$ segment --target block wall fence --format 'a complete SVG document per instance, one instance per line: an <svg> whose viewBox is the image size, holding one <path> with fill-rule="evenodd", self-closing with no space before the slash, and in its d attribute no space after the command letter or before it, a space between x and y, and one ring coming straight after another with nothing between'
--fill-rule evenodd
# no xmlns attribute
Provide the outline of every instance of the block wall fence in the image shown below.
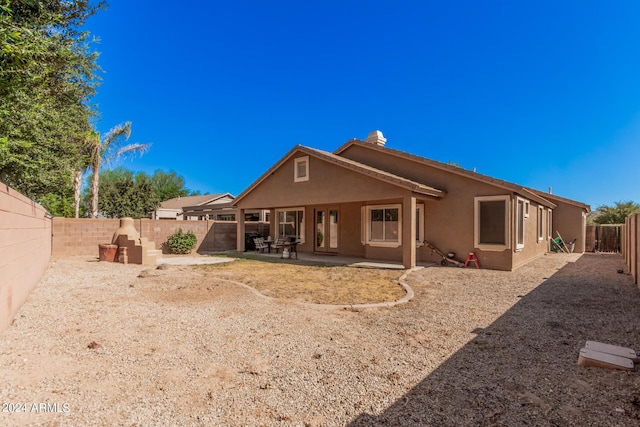
<svg viewBox="0 0 640 427"><path fill-rule="evenodd" d="M0 332L6 329L12 322L18 310L25 301L29 293L37 284L48 267L51 255L52 241L51 237L52 225L51 217L47 211L38 204L30 200L3 183L0 183Z"/></svg>
<svg viewBox="0 0 640 427"><path fill-rule="evenodd" d="M622 253L627 267L634 279L635 285L640 285L639 274L640 276L640 214L636 214L626 219L626 223L622 226L621 243Z"/></svg>
<svg viewBox="0 0 640 427"><path fill-rule="evenodd" d="M208 220L194 221L156 220L146 219L134 219L134 225L140 236L154 242L156 248L167 252L164 244L169 236L176 232L180 228L184 232L191 231L196 235L197 241L196 252L201 253L226 251L236 249L237 222L233 221L214 221ZM111 243L114 232L119 228L119 219L94 219L82 218L78 219L57 217L53 219L52 250L52 256L59 257L79 255L86 256L98 256L98 244ZM257 232L266 236L269 231L269 223L245 223L245 232Z"/></svg>

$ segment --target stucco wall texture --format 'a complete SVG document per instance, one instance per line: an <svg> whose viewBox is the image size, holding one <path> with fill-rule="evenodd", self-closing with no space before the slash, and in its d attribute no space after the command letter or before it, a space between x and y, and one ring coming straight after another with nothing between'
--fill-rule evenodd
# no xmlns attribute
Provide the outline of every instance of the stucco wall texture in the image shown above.
<svg viewBox="0 0 640 427"><path fill-rule="evenodd" d="M212 252L230 250L235 250L237 226L236 222L216 221L188 221L136 219L134 225L140 236L154 242L156 249L163 249L163 244L169 236L181 228L183 232L191 231L196 235L197 241L196 252ZM53 241L52 256L57 257L80 255L87 256L98 256L98 244L111 243L114 232L119 228L119 219L94 219L82 218L78 219L55 217L53 221ZM246 232L256 231L265 236L269 234L268 224L258 223L246 223Z"/></svg>
<svg viewBox="0 0 640 427"><path fill-rule="evenodd" d="M576 252L584 252L584 219L581 208L562 201L551 200L557 207L552 216L552 226L548 224L548 210L552 205L542 205L542 212L538 211L539 203L532 197L529 216L524 222L524 247L515 251L517 192L476 179L422 163L418 160L390 155L356 143L340 153L342 157L430 185L447 193L438 198L415 193L375 177L336 165L303 150L295 151L259 182L257 186L238 201L238 207L242 209L262 208L271 210L271 217L276 218L275 209L290 208L305 209L305 242L297 247L302 252L313 252L314 211L320 209L338 209L340 216L338 246L341 255L398 261L402 260L404 246L396 248L365 245L361 242L361 206L403 204L403 197L416 197L416 203L424 205L424 238L444 252L455 252L457 259L464 261L470 252L475 252L483 268L514 270L549 250L549 228L554 236L557 229L566 241L576 240ZM512 210L508 236L509 246L503 250L483 250L475 246L475 200L476 196L507 196ZM295 159L302 156L309 156L309 180L301 182L294 181ZM424 246L416 247L416 261L439 262L442 258ZM538 240L538 217L542 215L542 239ZM276 221L270 233L276 235Z"/></svg>
<svg viewBox="0 0 640 427"><path fill-rule="evenodd" d="M51 255L51 217L45 209L3 183L0 183L0 332L6 329L11 323L17 312L26 299L30 291L35 287L48 266Z"/></svg>

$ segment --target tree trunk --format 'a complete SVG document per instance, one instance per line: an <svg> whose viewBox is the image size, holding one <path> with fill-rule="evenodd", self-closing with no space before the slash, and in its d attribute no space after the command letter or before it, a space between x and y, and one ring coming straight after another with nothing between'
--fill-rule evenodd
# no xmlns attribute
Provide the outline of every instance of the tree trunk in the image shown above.
<svg viewBox="0 0 640 427"><path fill-rule="evenodd" d="M73 205L74 209L74 217L79 219L79 208L81 192L82 174L82 170L75 170L74 173L73 179L74 201Z"/></svg>
<svg viewBox="0 0 640 427"><path fill-rule="evenodd" d="M99 180L99 175L100 165L98 164L93 166L92 170L93 174L92 184L91 211L91 218L97 218L98 210L98 202Z"/></svg>

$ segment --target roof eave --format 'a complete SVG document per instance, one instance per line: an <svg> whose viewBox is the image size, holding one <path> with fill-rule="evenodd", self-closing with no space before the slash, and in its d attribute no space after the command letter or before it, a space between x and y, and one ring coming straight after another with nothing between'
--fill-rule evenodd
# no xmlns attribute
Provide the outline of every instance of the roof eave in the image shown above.
<svg viewBox="0 0 640 427"><path fill-rule="evenodd" d="M367 165L358 166L355 161L344 158L339 162L335 159L331 157L331 153L325 153L320 150L315 149L301 145L296 145L275 164L270 168L239 195L231 204L235 206L247 195L298 151L302 151L306 154L357 172L396 186L429 196L439 198L443 197L446 193L445 191L421 185L401 177L397 177L387 172L378 170Z"/></svg>
<svg viewBox="0 0 640 427"><path fill-rule="evenodd" d="M544 193L538 190L520 186L517 184L496 178L480 174L476 172L449 165L423 157L384 146L379 146L372 144L354 138L344 143L333 154L340 155L350 147L354 145L358 145L383 152L387 152L397 156L402 157L429 165L438 169L446 171L507 190L525 195L535 201L542 204L554 208L558 206L545 197ZM583 208L588 212L590 211L590 206L582 203L553 195L559 199Z"/></svg>
<svg viewBox="0 0 640 427"><path fill-rule="evenodd" d="M558 206L557 205L550 201L542 197L528 189L524 187L523 186L520 192L520 193L526 196L530 199L538 203L554 209Z"/></svg>
<svg viewBox="0 0 640 427"><path fill-rule="evenodd" d="M550 193L546 193L539 190L531 189L529 190L533 192L540 195L542 197L547 197L553 199L584 209L587 213L591 212L591 206L587 204L570 199Z"/></svg>
<svg viewBox="0 0 640 427"><path fill-rule="evenodd" d="M288 152L277 162L270 168L260 176L248 187L243 191L235 198L231 204L235 206L248 194L256 187L261 183L292 156L295 152L304 146L296 145Z"/></svg>

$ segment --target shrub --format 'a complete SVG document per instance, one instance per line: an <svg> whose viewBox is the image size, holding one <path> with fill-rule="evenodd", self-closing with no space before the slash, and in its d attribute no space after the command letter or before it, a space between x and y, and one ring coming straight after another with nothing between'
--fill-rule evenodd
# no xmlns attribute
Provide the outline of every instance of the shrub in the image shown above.
<svg viewBox="0 0 640 427"><path fill-rule="evenodd" d="M197 239L195 235L192 231L188 231L187 233L183 233L182 229L178 229L174 234L168 237L167 241L167 245L172 253L177 254L186 254L190 253L197 243Z"/></svg>

